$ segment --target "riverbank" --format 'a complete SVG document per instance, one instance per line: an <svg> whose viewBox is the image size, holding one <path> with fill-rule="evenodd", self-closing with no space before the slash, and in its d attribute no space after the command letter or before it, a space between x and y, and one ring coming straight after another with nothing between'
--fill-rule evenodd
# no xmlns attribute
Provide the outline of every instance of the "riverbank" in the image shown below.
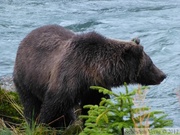
<svg viewBox="0 0 180 135"><path fill-rule="evenodd" d="M13 81L12 75L4 75L6 76L1 76L0 79L0 85L2 89L5 89L9 91L15 91L15 87Z"/></svg>

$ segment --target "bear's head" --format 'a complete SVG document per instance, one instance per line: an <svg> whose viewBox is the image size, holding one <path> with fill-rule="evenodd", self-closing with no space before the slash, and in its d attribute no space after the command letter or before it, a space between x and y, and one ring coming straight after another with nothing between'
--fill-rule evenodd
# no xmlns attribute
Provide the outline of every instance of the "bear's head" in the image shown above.
<svg viewBox="0 0 180 135"><path fill-rule="evenodd" d="M140 39L136 38L135 38L131 41L135 43L135 46L133 43L132 47L130 47L129 53L133 53L132 54L131 56L135 57L137 63L139 63L137 67L135 78L135 83L138 83L144 85L156 85L161 83L166 77L166 76L160 69L156 67L149 56L144 52L143 47L144 46L140 45ZM135 63L134 65L136 65Z"/></svg>

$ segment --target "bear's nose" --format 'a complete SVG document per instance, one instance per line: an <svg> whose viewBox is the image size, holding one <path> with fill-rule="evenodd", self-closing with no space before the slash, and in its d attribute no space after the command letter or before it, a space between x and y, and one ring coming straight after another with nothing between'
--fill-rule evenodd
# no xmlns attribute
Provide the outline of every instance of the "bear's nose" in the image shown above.
<svg viewBox="0 0 180 135"><path fill-rule="evenodd" d="M162 74L160 78L161 82L167 77L166 74Z"/></svg>
<svg viewBox="0 0 180 135"><path fill-rule="evenodd" d="M167 77L165 73L162 77L164 79Z"/></svg>

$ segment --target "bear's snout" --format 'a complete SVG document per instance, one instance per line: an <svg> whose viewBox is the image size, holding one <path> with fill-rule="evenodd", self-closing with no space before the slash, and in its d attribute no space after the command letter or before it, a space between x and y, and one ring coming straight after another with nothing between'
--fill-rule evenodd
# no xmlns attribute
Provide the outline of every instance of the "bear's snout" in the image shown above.
<svg viewBox="0 0 180 135"><path fill-rule="evenodd" d="M158 84L159 84L167 77L166 74L162 73L159 78L159 80Z"/></svg>

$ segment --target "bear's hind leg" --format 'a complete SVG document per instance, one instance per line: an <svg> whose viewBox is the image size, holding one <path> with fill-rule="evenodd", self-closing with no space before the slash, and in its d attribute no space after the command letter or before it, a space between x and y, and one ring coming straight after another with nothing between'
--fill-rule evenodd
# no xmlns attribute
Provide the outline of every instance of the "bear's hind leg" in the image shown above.
<svg viewBox="0 0 180 135"><path fill-rule="evenodd" d="M30 90L20 88L19 86L18 89L16 85L16 87L18 92L21 100L21 102L24 108L24 114L27 121L30 126L32 126L33 122L35 122L38 117L38 116L40 112L42 102L34 95L30 92L27 92Z"/></svg>
<svg viewBox="0 0 180 135"><path fill-rule="evenodd" d="M39 116L42 103L39 99L32 94L31 97L25 99L28 100L23 103L24 107L24 113L28 123L31 125L35 122L39 121L38 120L38 116Z"/></svg>
<svg viewBox="0 0 180 135"><path fill-rule="evenodd" d="M41 108L39 120L39 123L43 123L48 124L52 127L59 128L66 127L70 125L75 119L76 118L74 112L74 105L71 99L70 98L66 98L69 96L63 97L59 94L57 95L51 94L53 93L49 93L47 94L46 95L43 104Z"/></svg>

